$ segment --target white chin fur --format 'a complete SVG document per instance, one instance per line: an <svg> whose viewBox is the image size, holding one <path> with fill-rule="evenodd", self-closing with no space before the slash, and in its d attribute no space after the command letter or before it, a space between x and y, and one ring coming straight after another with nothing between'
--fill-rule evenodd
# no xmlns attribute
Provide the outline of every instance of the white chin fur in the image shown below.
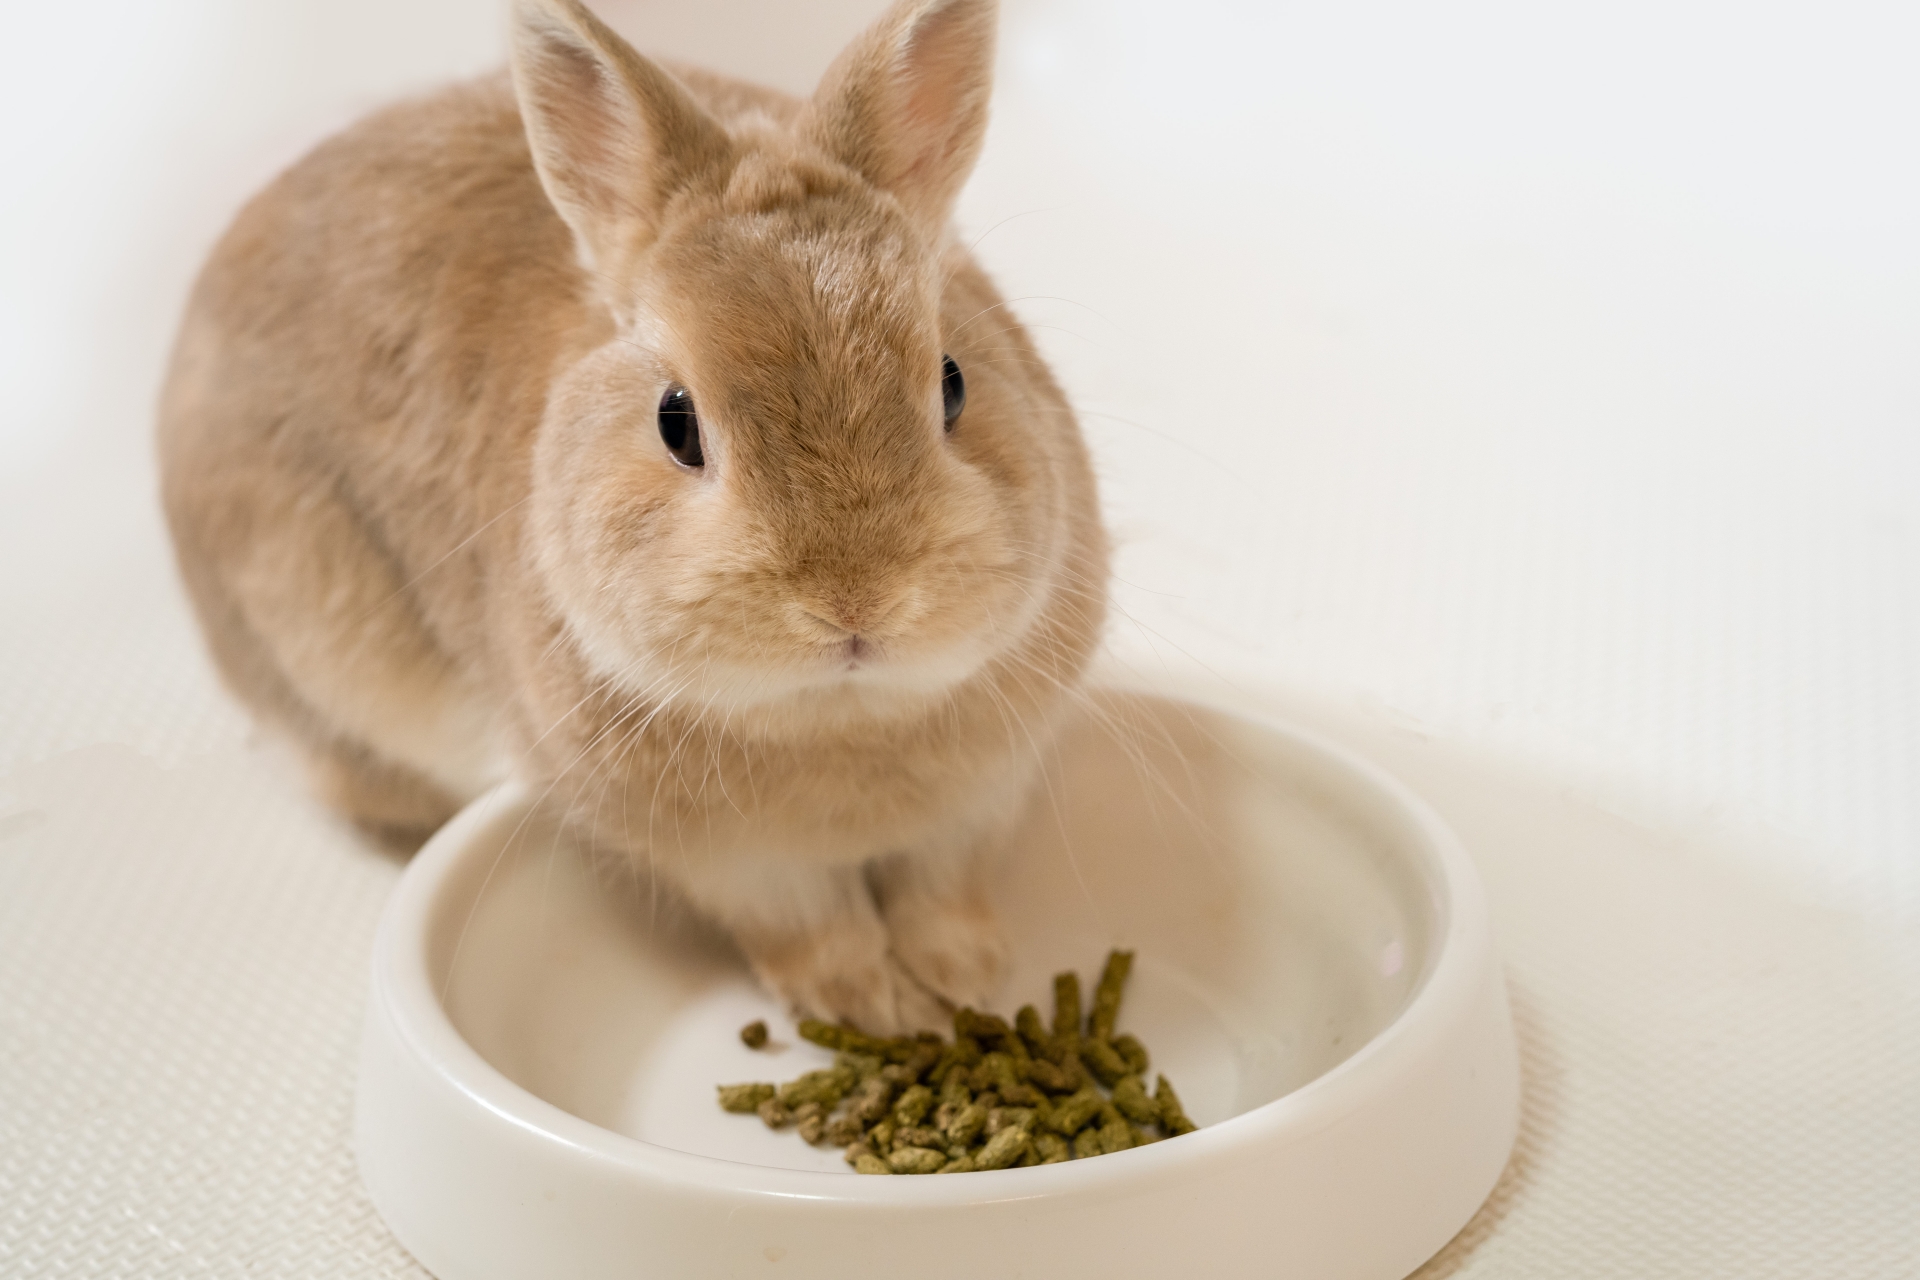
<svg viewBox="0 0 1920 1280"><path fill-rule="evenodd" d="M882 654L863 658L849 670L845 659L822 656L816 663L779 670L747 670L711 663L689 663L680 668L632 653L612 639L575 626L574 633L594 671L618 689L633 696L690 707L721 716L791 712L810 716L853 716L888 719L924 712L982 669L993 656L984 645L962 647L934 656L899 661Z"/></svg>
<svg viewBox="0 0 1920 1280"><path fill-rule="evenodd" d="M785 672L750 672L708 668L674 700L709 705L728 714L789 709L815 714L834 710L886 718L915 713L940 700L984 667L989 654L956 652L934 658L900 662L882 656L865 658L849 669L844 660L824 659L811 669L800 667Z"/></svg>

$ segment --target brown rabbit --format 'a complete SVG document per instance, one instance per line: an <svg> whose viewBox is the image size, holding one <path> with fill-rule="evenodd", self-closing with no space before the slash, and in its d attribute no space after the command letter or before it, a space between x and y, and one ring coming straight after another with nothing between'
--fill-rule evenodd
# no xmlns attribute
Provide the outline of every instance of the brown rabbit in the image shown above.
<svg viewBox="0 0 1920 1280"><path fill-rule="evenodd" d="M380 112L320 146L250 203L218 246L192 294L160 412L164 496L182 570L223 676L265 723L299 747L320 795L373 834L413 844L489 783L517 772L597 848L616 851L731 931L765 984L802 1009L883 1030L930 1024L944 1002L978 1002L993 989L1005 952L982 889L982 858L1017 815L1104 622L1106 551L1088 459L1068 404L947 221L985 130L995 18L994 0L901 0L848 49L808 101L644 59L574 0L519 0L511 71Z"/></svg>

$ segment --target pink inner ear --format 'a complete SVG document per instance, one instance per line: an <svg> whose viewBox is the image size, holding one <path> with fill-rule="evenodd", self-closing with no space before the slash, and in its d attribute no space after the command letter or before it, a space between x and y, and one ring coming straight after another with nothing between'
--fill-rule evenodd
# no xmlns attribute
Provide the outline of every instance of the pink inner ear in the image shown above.
<svg viewBox="0 0 1920 1280"><path fill-rule="evenodd" d="M985 70L963 27L963 5L948 5L917 24L903 55L898 73L907 86L902 115L909 162L905 172L920 180L937 174L958 157L953 155L980 108Z"/></svg>
<svg viewBox="0 0 1920 1280"><path fill-rule="evenodd" d="M537 72L539 107L551 135L548 162L564 164L566 172L559 175L572 189L569 195L581 204L603 213L623 213L615 175L621 171L624 147L621 138L624 111L617 87L609 83L604 67L587 49L556 41L543 52Z"/></svg>
<svg viewBox="0 0 1920 1280"><path fill-rule="evenodd" d="M903 53L900 71L911 89L905 106L908 116L918 122L933 124L944 121L955 109L967 63L955 39L953 10L949 8L932 15L916 26Z"/></svg>

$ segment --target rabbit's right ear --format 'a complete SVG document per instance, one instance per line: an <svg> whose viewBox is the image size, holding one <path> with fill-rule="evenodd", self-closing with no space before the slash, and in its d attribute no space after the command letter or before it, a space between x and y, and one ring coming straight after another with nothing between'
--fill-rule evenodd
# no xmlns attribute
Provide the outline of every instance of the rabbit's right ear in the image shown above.
<svg viewBox="0 0 1920 1280"><path fill-rule="evenodd" d="M513 10L511 69L534 162L547 196L572 230L586 266L609 276L648 239L667 200L697 176L727 162L731 145L724 130L669 73L637 52L576 0L516 0Z"/></svg>
<svg viewBox="0 0 1920 1280"><path fill-rule="evenodd" d="M839 56L827 71L811 103L810 129L829 151L900 200L909 212L936 231L943 226L980 150L987 123L997 20L997 0L898 0Z"/></svg>

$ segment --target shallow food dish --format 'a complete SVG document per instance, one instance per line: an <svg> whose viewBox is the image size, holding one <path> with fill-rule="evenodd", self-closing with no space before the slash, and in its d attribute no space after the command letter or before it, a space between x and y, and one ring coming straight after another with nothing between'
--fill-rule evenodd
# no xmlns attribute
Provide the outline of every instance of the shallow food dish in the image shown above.
<svg viewBox="0 0 1920 1280"><path fill-rule="evenodd" d="M1476 876L1451 834L1414 796L1362 760L1287 726L1151 694L1107 689L1062 746L996 885L1016 957L999 1012L1046 997L1054 970L1077 967L1090 980L1109 944L1138 952L1122 1018L1178 1086L1199 1133L1082 1162L943 1177L861 1177L826 1149L716 1107L716 1083L791 1077L826 1061L757 990L731 949L652 896L643 879L583 856L512 786L478 800L427 844L398 885L379 933L357 1101L356 1150L373 1201L403 1243L441 1280L893 1276L1275 1277L1394 1280L1431 1255L1474 1213L1504 1166L1516 1132L1519 1081L1507 1003ZM756 1016L775 1027L771 1050L749 1051L735 1033Z"/></svg>

